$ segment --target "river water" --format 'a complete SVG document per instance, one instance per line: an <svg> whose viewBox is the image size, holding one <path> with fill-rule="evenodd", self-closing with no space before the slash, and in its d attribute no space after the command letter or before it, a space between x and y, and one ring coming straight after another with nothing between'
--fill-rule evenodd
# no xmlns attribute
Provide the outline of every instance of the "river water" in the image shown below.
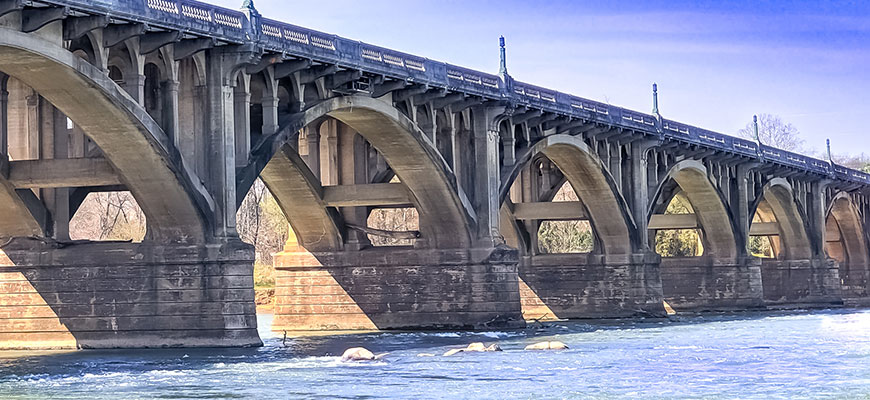
<svg viewBox="0 0 870 400"><path fill-rule="evenodd" d="M0 398L113 399L159 398L163 399L250 398L396 399L475 398L504 399L620 398L633 399L687 398L696 399L765 399L870 398L870 311L829 310L810 312L754 313L672 317L666 320L618 320L560 323L541 329L479 333L432 332L376 333L283 339L269 333L270 315L260 315L259 322L265 346L257 349L206 349L87 351L42 354L0 353ZM364 346L377 353L390 352L382 361L363 363L341 363L338 357L347 347ZM496 353L470 353L441 358L440 354L475 341L499 344L505 351ZM523 352L524 345L543 340L559 340L571 347L568 351ZM420 357L421 353L439 354L434 357Z"/></svg>

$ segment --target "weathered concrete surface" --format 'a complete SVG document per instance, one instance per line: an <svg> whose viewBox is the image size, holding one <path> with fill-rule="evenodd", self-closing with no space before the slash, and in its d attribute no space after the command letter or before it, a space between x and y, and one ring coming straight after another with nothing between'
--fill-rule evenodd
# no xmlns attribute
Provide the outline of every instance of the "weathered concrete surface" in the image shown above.
<svg viewBox="0 0 870 400"><path fill-rule="evenodd" d="M212 212L211 200L200 183L185 166L179 154L158 124L102 71L60 46L39 37L0 27L0 70L20 80L37 91L77 124L100 148L134 196L148 217L150 237L166 242L202 243L204 239L207 223L205 216ZM3 231L0 236L13 236ZM18 235L19 230L9 231Z"/></svg>
<svg viewBox="0 0 870 400"><path fill-rule="evenodd" d="M492 249L426 250L402 248L387 249L377 248L362 251L309 253L302 251L286 251L275 255L277 296L273 326L274 331L402 329L470 329L515 328L525 326L521 315L517 273L517 251L506 247Z"/></svg>
<svg viewBox="0 0 870 400"><path fill-rule="evenodd" d="M262 344L257 334L252 271L253 248L240 242L217 246L173 246L109 242L80 244L59 248L31 240L19 239L4 248L5 255L0 262L0 349L113 348L205 347L257 346Z"/></svg>
<svg viewBox="0 0 870 400"><path fill-rule="evenodd" d="M523 257L519 270L521 299L524 317L528 320L536 319L615 318L637 316L665 316L662 300L662 284L659 272L659 256L654 254L634 254L627 256L609 256L586 254L551 254Z"/></svg>
<svg viewBox="0 0 870 400"><path fill-rule="evenodd" d="M733 259L716 259L706 256L700 257L672 258L663 258L660 267L664 299L677 311L704 311L749 309L764 307L761 268L761 263L759 259L752 257Z"/></svg>
<svg viewBox="0 0 870 400"><path fill-rule="evenodd" d="M865 265L849 266L845 266L840 262L838 271L840 276L841 288L841 294L844 305L856 307L859 306L865 307L870 305L870 273ZM849 268L848 275L843 277L843 268Z"/></svg>
<svg viewBox="0 0 870 400"><path fill-rule="evenodd" d="M765 303L772 306L780 305L789 306L822 306L839 305L843 303L838 263L834 259L782 260L764 259L761 266L764 297Z"/></svg>

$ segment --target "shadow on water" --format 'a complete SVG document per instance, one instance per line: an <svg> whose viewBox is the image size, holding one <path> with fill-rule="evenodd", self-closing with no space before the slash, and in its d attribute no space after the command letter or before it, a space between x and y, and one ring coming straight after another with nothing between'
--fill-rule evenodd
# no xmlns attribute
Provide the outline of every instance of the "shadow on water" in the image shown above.
<svg viewBox="0 0 870 400"><path fill-rule="evenodd" d="M407 351L439 354L449 347L463 347L471 342L500 343L506 351L520 350L527 344L566 335L589 333L606 334L607 331L636 330L693 325L715 324L723 322L760 320L771 317L796 316L811 314L839 314L854 313L855 309L829 309L811 311L803 310L707 313L696 315L683 314L664 318L569 321L550 322L525 329L487 332L473 331L400 331L358 333L334 335L288 337L284 342L282 333L269 333L271 315L260 315L261 333L265 346L261 348L228 349L224 348L182 349L108 350L86 350L59 352L8 351L0 353L0 381L22 377L51 377L80 375L84 373L97 374L113 372L141 372L155 370L184 370L193 371L212 368L215 364L226 365L241 363L266 363L298 358L339 356L349 347L366 347L377 353Z"/></svg>

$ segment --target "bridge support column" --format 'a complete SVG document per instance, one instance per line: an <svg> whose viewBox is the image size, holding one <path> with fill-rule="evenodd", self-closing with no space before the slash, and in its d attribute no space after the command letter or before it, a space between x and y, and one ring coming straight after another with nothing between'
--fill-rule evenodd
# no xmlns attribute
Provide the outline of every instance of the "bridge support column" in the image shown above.
<svg viewBox="0 0 870 400"><path fill-rule="evenodd" d="M251 246L238 241L220 245L164 245L149 243L125 243L97 242L69 245L52 245L28 239L17 239L0 251L0 349L220 347L257 346L262 344L257 333L252 272L254 255Z"/></svg>
<svg viewBox="0 0 870 400"><path fill-rule="evenodd" d="M805 260L786 260L764 259L762 263L762 275L764 298L766 303L771 306L794 307L819 306L839 305L843 303L839 273L839 266L836 260L824 258L816 258Z"/></svg>
<svg viewBox="0 0 870 400"><path fill-rule="evenodd" d="M662 288L659 273L659 256L653 253L642 253L625 256L554 254L523 257L519 270L521 299L523 315L527 320L597 318L613 318L637 316L665 316L662 300Z"/></svg>
<svg viewBox="0 0 870 400"><path fill-rule="evenodd" d="M0 73L0 158L5 160L8 153L8 107L9 93L6 86L7 78L4 74Z"/></svg>
<svg viewBox="0 0 870 400"><path fill-rule="evenodd" d="M663 258L660 269L664 298L673 309L680 311L743 310L743 309L763 307L763 293L761 269L761 261L754 257L740 257L736 259L718 259L703 257Z"/></svg>
<svg viewBox="0 0 870 400"><path fill-rule="evenodd" d="M504 246L488 249L468 249L446 250L377 248L357 251L307 253L304 249L290 247L275 255L276 277L276 303L273 331L406 329L479 329L516 328L524 326L520 308L517 275L517 251Z"/></svg>
<svg viewBox="0 0 870 400"><path fill-rule="evenodd" d="M762 277L764 285L764 299L769 305L779 307L795 307L839 305L843 303L843 293L840 275L840 265L835 259L829 258L824 249L826 230L826 203L824 195L827 181L812 182L810 193L806 200L809 243L811 248L808 252L811 258L807 259L788 259L784 260L764 259L762 266Z"/></svg>

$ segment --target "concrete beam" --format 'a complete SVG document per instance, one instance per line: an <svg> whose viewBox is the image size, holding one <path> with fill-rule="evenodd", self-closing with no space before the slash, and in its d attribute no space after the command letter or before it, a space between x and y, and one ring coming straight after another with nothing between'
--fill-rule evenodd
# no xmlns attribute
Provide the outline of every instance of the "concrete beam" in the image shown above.
<svg viewBox="0 0 870 400"><path fill-rule="evenodd" d="M688 229L697 229L701 227L695 214L655 214L650 220L649 229L653 230ZM751 224L750 230L749 234L753 236L767 236L780 234L779 224L775 222L757 222Z"/></svg>
<svg viewBox="0 0 870 400"><path fill-rule="evenodd" d="M9 163L9 181L17 189L82 187L116 185L122 184L119 177L107 160L94 158L80 158L76 159L54 159L13 161Z"/></svg>
<svg viewBox="0 0 870 400"><path fill-rule="evenodd" d="M377 84L373 86L373 91L371 97L376 98L381 97L387 94L404 88L408 86L408 82L401 80L397 80L395 81L390 81Z"/></svg>
<svg viewBox="0 0 870 400"><path fill-rule="evenodd" d="M565 202L541 202L519 203L514 204L514 217L519 220L570 220L589 219L584 207L580 201L567 201Z"/></svg>
<svg viewBox="0 0 870 400"><path fill-rule="evenodd" d="M144 34L148 27L146 24L136 23L131 24L115 25L111 25L103 29L103 45L108 48L117 45L126 40L133 37Z"/></svg>
<svg viewBox="0 0 870 400"><path fill-rule="evenodd" d="M22 25L21 30L26 33L35 31L52 22L66 18L70 13L69 7L50 7L46 8L39 8L25 9L22 13Z"/></svg>
<svg viewBox="0 0 870 400"><path fill-rule="evenodd" d="M757 222L751 224L750 231L749 235L756 236L763 236L780 235L779 224L776 222L763 222L761 223Z"/></svg>
<svg viewBox="0 0 870 400"><path fill-rule="evenodd" d="M93 30L107 27L110 22L109 18L106 16L88 16L86 17L76 17L70 18L65 21L63 32L63 40L75 40Z"/></svg>
<svg viewBox="0 0 870 400"><path fill-rule="evenodd" d="M700 227L698 220L695 214L656 214L651 217L648 227L648 229L653 230L666 229L664 230L675 229L696 229Z"/></svg>
<svg viewBox="0 0 870 400"><path fill-rule="evenodd" d="M381 184L370 184L350 185L328 186L323 186L323 199L327 206L336 207L373 206L405 206L412 207L412 202L408 192L403 184L395 183L383 183Z"/></svg>
<svg viewBox="0 0 870 400"><path fill-rule="evenodd" d="M173 56L176 61L179 61L185 58L192 56L197 53L214 47L216 43L215 38L199 38L197 39L188 39L179 41L173 45Z"/></svg>
<svg viewBox="0 0 870 400"><path fill-rule="evenodd" d="M141 36L140 37L140 55L146 55L158 50L162 47L171 44L179 42L182 37L182 32L178 31L169 31L167 32L161 32L147 33Z"/></svg>
<svg viewBox="0 0 870 400"><path fill-rule="evenodd" d="M274 75L276 79L280 79L291 75L296 72L310 67L313 61L309 59L301 59L299 60L293 60L285 61L279 64L274 67Z"/></svg>
<svg viewBox="0 0 870 400"><path fill-rule="evenodd" d="M24 6L23 0L2 0L0 3L0 16L3 16L11 12L16 11L22 10Z"/></svg>

